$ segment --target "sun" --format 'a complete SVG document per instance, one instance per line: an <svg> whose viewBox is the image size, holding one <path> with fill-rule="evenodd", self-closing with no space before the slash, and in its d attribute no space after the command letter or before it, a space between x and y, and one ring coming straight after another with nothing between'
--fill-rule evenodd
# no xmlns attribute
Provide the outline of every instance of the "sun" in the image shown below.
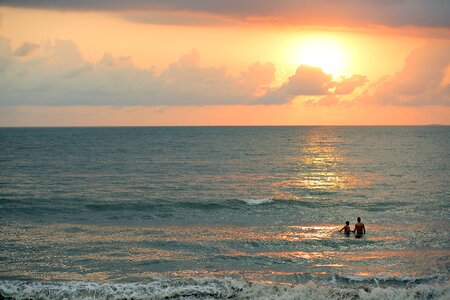
<svg viewBox="0 0 450 300"><path fill-rule="evenodd" d="M297 46L293 55L293 63L297 65L302 65L302 64L321 68L326 73L331 74L335 77L346 75L346 69L348 60L344 46L338 42L330 39L322 38L314 38L303 41Z"/></svg>

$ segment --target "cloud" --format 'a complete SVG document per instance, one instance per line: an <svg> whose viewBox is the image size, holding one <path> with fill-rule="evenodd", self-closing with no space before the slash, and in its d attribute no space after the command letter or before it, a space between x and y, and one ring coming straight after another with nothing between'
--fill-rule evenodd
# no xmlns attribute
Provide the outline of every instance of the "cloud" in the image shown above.
<svg viewBox="0 0 450 300"><path fill-rule="evenodd" d="M296 73L292 76L289 79L283 88L287 95L293 95L291 96L302 95L322 95L327 93L329 86L328 86L332 79L332 76L323 72L321 68L317 67L313 67L305 65L301 65L301 66L297 68Z"/></svg>
<svg viewBox="0 0 450 300"><path fill-rule="evenodd" d="M47 42L35 49L32 56L16 56L18 51L12 52L9 40L0 37L0 104L7 105L206 105L251 103L274 81L275 67L271 64L256 63L237 76L229 75L225 67L202 67L200 54L195 50L180 57L177 62L170 65L158 75L153 68L143 69L135 67L131 57L123 56L116 57L106 52L97 63L91 64L83 59L77 46L73 41L57 40L53 42Z"/></svg>
<svg viewBox="0 0 450 300"><path fill-rule="evenodd" d="M26 42L13 53L8 39L0 38L0 88L2 92L0 96L0 104L7 105L211 105L287 103L298 95L324 95L330 93L329 89L338 86L341 91L349 92L361 81L359 77L347 79L343 78L340 82L335 82L330 74L325 74L321 69L304 65L279 88L273 88L276 70L272 63L255 62L246 70L235 76L229 75L225 67L202 67L200 54L194 49L181 57L158 74L153 68L145 69L135 68L131 57L125 56L116 57L107 52L96 64L87 63L82 57L76 44L69 40L57 40L45 43L41 46ZM31 56L25 55L34 52Z"/></svg>
<svg viewBox="0 0 450 300"><path fill-rule="evenodd" d="M296 73L292 76L279 88L273 90L261 97L260 102L267 104L277 104L291 101L299 96L314 96L351 94L357 87L363 86L367 81L366 77L361 75L356 74L350 77L351 78L342 77L335 81L330 74L326 74L321 68L304 65L302 65L297 68ZM328 101L323 101L323 103L328 103L333 104L337 102L333 100L332 102ZM326 99L331 99L330 97Z"/></svg>
<svg viewBox="0 0 450 300"><path fill-rule="evenodd" d="M120 13L120 16L124 19L132 22L174 26L182 25L193 26L215 26L240 25L239 21L223 16L216 15L208 13L198 12L177 11L133 10L128 10Z"/></svg>
<svg viewBox="0 0 450 300"><path fill-rule="evenodd" d="M127 12L123 15L129 19L141 22L183 24L209 24L214 23L213 16L243 22L265 22L301 25L330 25L357 26L380 25L394 27L409 26L450 28L450 1L438 0L406 0L402 1L380 0L348 0L344 1L326 0L281 0L277 1L265 0L232 0L222 1L200 0L154 0L150 1L138 0L121 1L99 0L84 1L72 0L63 1L51 0L36 1L24 0L5 0L1 3L6 6L68 10L91 10L114 11L118 13ZM168 16L167 14L175 14L187 12L188 16L177 18ZM161 17L154 12L163 12L167 16Z"/></svg>
<svg viewBox="0 0 450 300"><path fill-rule="evenodd" d="M1 36L0 37L0 74L10 65L12 61L11 57L13 56L12 50L10 46L10 40Z"/></svg>
<svg viewBox="0 0 450 300"><path fill-rule="evenodd" d="M367 77L362 75L357 74L353 74L350 78L342 78L340 81L336 82L334 93L338 95L349 94L353 93L355 89L366 84L368 82Z"/></svg>
<svg viewBox="0 0 450 300"><path fill-rule="evenodd" d="M450 106L450 42L434 42L413 51L406 59L403 70L370 84L365 76L357 74L347 77L334 78L317 67L302 65L282 85L274 86L276 69L272 63L255 62L238 75L230 75L225 67L202 67L201 55L194 49L158 73L152 68L143 69L135 67L130 56L114 56L110 53L105 53L97 63L89 63L83 58L76 44L69 40L58 40L41 44L25 43L13 51L10 41L4 37L0 38L0 105L109 105L118 106L141 105L149 106L204 105L230 105L285 104L299 99L304 104L329 106L349 102L364 104L370 103L401 106L416 106L437 105Z"/></svg>
<svg viewBox="0 0 450 300"><path fill-rule="evenodd" d="M34 43L26 42L24 43L14 51L14 55L23 57L29 55L39 48L39 45Z"/></svg>
<svg viewBox="0 0 450 300"><path fill-rule="evenodd" d="M265 94L269 91L271 85L275 79L276 67L271 63L264 64L257 62L250 66L247 70L241 73L240 77L241 85L247 88L250 93L254 92L253 93L258 96L261 96Z"/></svg>
<svg viewBox="0 0 450 300"><path fill-rule="evenodd" d="M432 42L413 51L406 59L402 70L391 76L386 77L372 85L364 96L365 101L376 102L384 104L413 106L430 105L443 105L450 106L450 82L445 82L445 78L450 66L450 42Z"/></svg>

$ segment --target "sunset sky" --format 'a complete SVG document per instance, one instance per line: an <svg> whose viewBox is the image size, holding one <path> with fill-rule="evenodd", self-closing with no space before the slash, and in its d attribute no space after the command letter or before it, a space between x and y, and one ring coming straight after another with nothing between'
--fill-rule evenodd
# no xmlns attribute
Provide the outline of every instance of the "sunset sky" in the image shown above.
<svg viewBox="0 0 450 300"><path fill-rule="evenodd" d="M198 0L62 1L0 0L0 126L122 126L197 125L383 125L450 124L450 0L407 0L401 1L379 0L275 0Z"/></svg>

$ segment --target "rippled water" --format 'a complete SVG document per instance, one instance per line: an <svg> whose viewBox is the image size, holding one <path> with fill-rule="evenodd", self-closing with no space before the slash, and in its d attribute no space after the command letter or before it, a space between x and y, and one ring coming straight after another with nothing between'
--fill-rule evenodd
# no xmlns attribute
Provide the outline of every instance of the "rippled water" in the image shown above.
<svg viewBox="0 0 450 300"><path fill-rule="evenodd" d="M418 295L444 299L450 295L448 281L450 262L450 175L450 127L266 127L18 128L0 129L0 285L0 296L36 297L55 292L52 298L76 297L131 297L132 293L160 298L257 298L300 297L309 291L318 299L387 297L391 294L403 298ZM344 236L338 232L346 220L354 224L358 215L365 221L367 234L362 240Z"/></svg>

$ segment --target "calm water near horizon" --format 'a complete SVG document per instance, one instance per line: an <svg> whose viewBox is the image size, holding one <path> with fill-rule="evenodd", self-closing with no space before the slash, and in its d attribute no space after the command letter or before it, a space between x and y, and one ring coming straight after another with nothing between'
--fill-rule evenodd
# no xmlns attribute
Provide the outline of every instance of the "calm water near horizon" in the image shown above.
<svg viewBox="0 0 450 300"><path fill-rule="evenodd" d="M165 298L170 299L259 298L373 299L377 298L406 299L450 299L449 274L450 262L450 126L383 127L170 127L0 128L0 297L18 297L59 299L68 298ZM348 219L353 229L357 217L361 217L368 232L362 239L342 235L338 231Z"/></svg>

